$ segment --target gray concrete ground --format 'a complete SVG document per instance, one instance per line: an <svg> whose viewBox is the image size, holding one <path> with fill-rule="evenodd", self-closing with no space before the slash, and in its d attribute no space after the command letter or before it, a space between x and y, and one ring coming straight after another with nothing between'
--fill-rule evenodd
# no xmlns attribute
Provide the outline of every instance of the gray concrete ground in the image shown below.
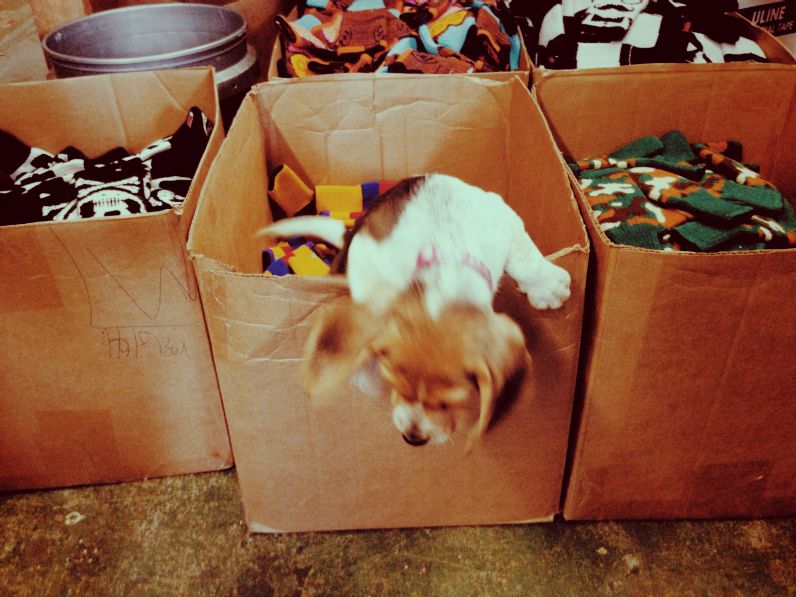
<svg viewBox="0 0 796 597"><path fill-rule="evenodd" d="M0 495L0 596L87 595L512 595L796 595L796 519L770 521L563 523L493 527L454 528L287 535L249 535L245 529L234 471L228 471L114 485ZM0 0L0 82L45 79L47 70L25 0Z"/></svg>
<svg viewBox="0 0 796 597"><path fill-rule="evenodd" d="M23 493L0 497L0 594L19 595L458 595L746 595L755 596L796 595L796 520L756 521L577 523L558 522L532 525L271 535L251 535L246 532L234 471L229 471L103 486Z"/></svg>

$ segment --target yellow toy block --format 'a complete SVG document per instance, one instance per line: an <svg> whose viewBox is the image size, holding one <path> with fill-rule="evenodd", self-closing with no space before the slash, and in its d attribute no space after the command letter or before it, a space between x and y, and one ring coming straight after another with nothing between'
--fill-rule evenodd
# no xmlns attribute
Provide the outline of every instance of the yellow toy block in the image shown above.
<svg viewBox="0 0 796 597"><path fill-rule="evenodd" d="M319 185L315 187L316 209L318 213L326 211L333 212L358 212L363 210L363 197L361 185Z"/></svg>

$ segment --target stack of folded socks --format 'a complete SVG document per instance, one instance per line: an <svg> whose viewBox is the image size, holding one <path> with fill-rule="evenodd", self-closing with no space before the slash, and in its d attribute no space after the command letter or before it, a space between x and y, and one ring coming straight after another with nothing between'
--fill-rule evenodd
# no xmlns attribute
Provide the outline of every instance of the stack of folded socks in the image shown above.
<svg viewBox="0 0 796 597"><path fill-rule="evenodd" d="M301 16L293 21L281 16L276 18L282 52L278 66L281 76L294 77L336 73L363 72L467 73L518 70L521 44L519 31L503 0L306 0L302 7Z"/></svg>
<svg viewBox="0 0 796 597"><path fill-rule="evenodd" d="M394 186L397 181L373 181L355 185L319 185L312 189L288 165L282 165L271 173L268 192L270 208L275 220L298 215L318 215L339 219L349 228L353 226L357 219L373 206L383 194ZM332 262L337 253L337 249L326 244L301 237L293 237L264 250L262 256L264 276L281 276L289 274L308 276L320 276L330 273Z"/></svg>
<svg viewBox="0 0 796 597"><path fill-rule="evenodd" d="M740 61L766 61L766 55L756 42L748 36L748 30L744 22L728 14L738 8L736 0L635 0L631 2L599 0L512 0L509 7L512 13L523 20L523 35L535 64L552 69L595 68L647 63L706 63Z"/></svg>
<svg viewBox="0 0 796 597"><path fill-rule="evenodd" d="M156 141L138 153L131 154L123 148L116 148L96 158L89 158L72 145L55 154L27 145L9 133L0 131L0 226L45 221L87 219L112 216L126 216L169 209L182 203L204 152L212 129L212 124L198 107L189 110L185 121L173 135Z"/></svg>
<svg viewBox="0 0 796 597"><path fill-rule="evenodd" d="M581 188L602 229L611 241L620 244L660 250L718 251L787 248L796 246L796 218L793 207L772 184L760 177L755 165L742 163L742 145L735 141L691 145L679 131L672 131L660 137L644 137L608 155L584 159L570 165L580 181Z"/></svg>

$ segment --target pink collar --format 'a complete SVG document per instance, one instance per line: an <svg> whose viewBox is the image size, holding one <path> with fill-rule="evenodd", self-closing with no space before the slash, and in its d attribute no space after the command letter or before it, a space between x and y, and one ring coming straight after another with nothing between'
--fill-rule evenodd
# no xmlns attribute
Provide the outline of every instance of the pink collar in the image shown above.
<svg viewBox="0 0 796 597"><path fill-rule="evenodd" d="M466 253L461 260L461 265L471 268L484 279L491 291L494 291L494 282L489 268L482 262L474 258L470 253ZM439 263L439 258L437 250L435 246L431 246L430 249L421 250L417 255L415 272Z"/></svg>

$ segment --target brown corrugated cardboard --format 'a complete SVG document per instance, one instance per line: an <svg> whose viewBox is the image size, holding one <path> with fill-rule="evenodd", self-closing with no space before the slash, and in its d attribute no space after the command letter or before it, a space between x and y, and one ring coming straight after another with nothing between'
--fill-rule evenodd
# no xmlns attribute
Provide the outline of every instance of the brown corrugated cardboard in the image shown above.
<svg viewBox="0 0 796 597"><path fill-rule="evenodd" d="M451 75L340 76L276 81L260 85L246 98L209 175L192 228L189 248L195 260L232 441L248 528L260 532L506 523L549 519L558 512L578 353L588 245L559 154L554 150L546 125L531 94L519 77L506 82ZM266 196L268 169L285 162L312 183L352 184L375 179L395 179L425 171L443 171L502 194L526 221L530 233L545 254L549 254L573 276L573 295L560 311L535 312L509 283L499 295L498 304L522 323L534 361L534 374L514 405L470 454L462 439L445 446L409 447L391 423L389 406L345 388L330 404L312 404L302 389L298 367L311 316L332 299L348 292L342 276L265 278L260 274L263 242L254 233L271 219Z"/></svg>
<svg viewBox="0 0 796 597"><path fill-rule="evenodd" d="M231 454L194 273L184 246L190 219L211 161L223 139L222 127L216 126L182 209L128 217L28 224L0 228L0 488L6 490L88 484L219 469L231 466ZM134 152L175 131L194 104L217 122L219 118L213 71L205 68L82 78L0 86L0 127L32 146L56 152L71 144L93 157L120 145Z"/></svg>
<svg viewBox="0 0 796 597"><path fill-rule="evenodd" d="M778 516L796 513L796 403L791 381L796 373L796 276L796 250L718 254L668 253L612 245L598 228L581 195L581 205L594 248L585 321L581 383L583 391L578 430L563 516L569 519L727 517ZM626 68L620 72L573 72L564 77L544 77L535 88L563 153L574 159L607 153L642 135L659 135L678 128L693 142L735 139L744 142L744 159L761 164L763 174L792 200L796 199L796 66L728 64L724 65L655 65Z"/></svg>

